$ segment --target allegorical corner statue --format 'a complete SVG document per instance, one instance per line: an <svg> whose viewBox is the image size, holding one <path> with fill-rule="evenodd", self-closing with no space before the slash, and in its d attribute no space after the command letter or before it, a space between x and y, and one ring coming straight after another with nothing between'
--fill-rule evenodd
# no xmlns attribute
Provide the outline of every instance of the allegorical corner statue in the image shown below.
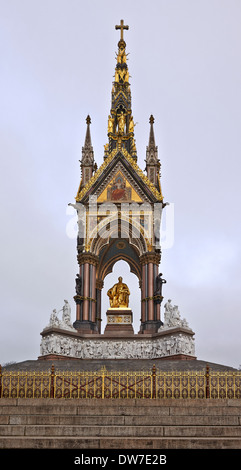
<svg viewBox="0 0 241 470"><path fill-rule="evenodd" d="M130 292L128 286L124 283L122 281L122 277L118 277L118 283L108 290L107 294L109 298L110 302L110 307L113 308L127 308L129 304L129 298Z"/></svg>

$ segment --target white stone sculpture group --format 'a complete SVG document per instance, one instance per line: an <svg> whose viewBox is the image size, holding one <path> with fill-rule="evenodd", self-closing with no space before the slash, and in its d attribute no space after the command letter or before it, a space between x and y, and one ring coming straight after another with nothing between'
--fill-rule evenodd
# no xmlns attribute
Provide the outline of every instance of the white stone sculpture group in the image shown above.
<svg viewBox="0 0 241 470"><path fill-rule="evenodd" d="M179 310L177 305L172 306L171 301L171 299L168 299L168 301L164 306L165 309L164 314L164 325L160 327L159 331L164 330L162 329L167 329L175 327L181 327L190 329L188 323L186 319L181 319Z"/></svg>
<svg viewBox="0 0 241 470"><path fill-rule="evenodd" d="M62 309L57 312L56 308L51 312L49 323L47 327L46 328L52 327L56 327L62 329L72 330L76 331L72 325L71 320L71 308L67 300L64 300L64 305ZM62 312L60 311L64 312L62 314L62 319L61 321L58 317L58 313Z"/></svg>

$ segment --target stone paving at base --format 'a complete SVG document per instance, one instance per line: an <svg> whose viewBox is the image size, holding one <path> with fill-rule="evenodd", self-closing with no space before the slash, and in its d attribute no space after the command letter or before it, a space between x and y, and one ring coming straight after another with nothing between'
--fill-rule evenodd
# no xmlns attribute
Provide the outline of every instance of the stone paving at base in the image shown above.
<svg viewBox="0 0 241 470"><path fill-rule="evenodd" d="M150 359L136 360L132 359L126 360L107 360L76 359L72 360L27 360L22 362L9 364L4 367L3 364L3 370L24 371L28 371L32 370L38 371L51 369L52 364L54 365L56 370L81 371L99 371L103 366L109 371L132 371L151 370L154 364L157 370L168 371L199 371L205 369L208 364L211 370L220 371L228 371L232 370L234 371L238 370L230 366L199 360L166 360L160 359L148 360Z"/></svg>

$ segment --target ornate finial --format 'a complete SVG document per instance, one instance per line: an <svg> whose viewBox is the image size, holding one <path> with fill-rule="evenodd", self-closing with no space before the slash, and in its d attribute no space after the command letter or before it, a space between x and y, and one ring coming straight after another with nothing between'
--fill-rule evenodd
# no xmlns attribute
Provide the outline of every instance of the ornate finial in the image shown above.
<svg viewBox="0 0 241 470"><path fill-rule="evenodd" d="M121 35L120 40L123 41L124 41L123 32L124 29L127 30L129 29L129 26L125 25L124 24L124 20L121 20L120 23L120 25L116 25L115 28L117 30L121 29L119 30L121 30Z"/></svg>
<svg viewBox="0 0 241 470"><path fill-rule="evenodd" d="M154 123L154 118L152 114L149 119L149 123L152 124Z"/></svg>
<svg viewBox="0 0 241 470"><path fill-rule="evenodd" d="M88 115L86 119L87 126L88 125L91 123L91 119L89 115Z"/></svg>

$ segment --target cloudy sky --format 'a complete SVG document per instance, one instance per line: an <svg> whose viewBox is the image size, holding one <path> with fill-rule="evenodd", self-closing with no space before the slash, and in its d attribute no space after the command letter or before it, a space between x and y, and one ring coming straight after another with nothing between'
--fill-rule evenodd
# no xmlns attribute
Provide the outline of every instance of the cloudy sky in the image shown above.
<svg viewBox="0 0 241 470"><path fill-rule="evenodd" d="M241 107L241 0L124 0L117 2L106 0L0 0L0 62L1 250L1 302L0 363L35 359L39 356L40 333L47 323L53 308L62 309L64 299L68 299L72 308L72 320L75 321L74 287L78 269L75 238L69 236L69 229L73 224L73 217L68 207L68 202L74 202L80 179L79 161L85 136L87 113L92 117L91 134L97 165L103 162L103 146L107 141L107 124L119 34L114 27L123 18L130 29L125 33L131 79L132 101L139 166L143 169L149 130L149 115L155 116L155 135L162 167L162 187L165 201L174 204L174 244L163 250L161 271L167 281L164 290L165 300L172 299L195 332L197 358L203 360L238 367L241 363L240 333L241 329L241 256L240 191ZM116 263L113 273L105 278L103 311L107 308L106 292L121 273L133 292L130 303L134 313L136 332L139 327L140 310L138 282L125 263Z"/></svg>

